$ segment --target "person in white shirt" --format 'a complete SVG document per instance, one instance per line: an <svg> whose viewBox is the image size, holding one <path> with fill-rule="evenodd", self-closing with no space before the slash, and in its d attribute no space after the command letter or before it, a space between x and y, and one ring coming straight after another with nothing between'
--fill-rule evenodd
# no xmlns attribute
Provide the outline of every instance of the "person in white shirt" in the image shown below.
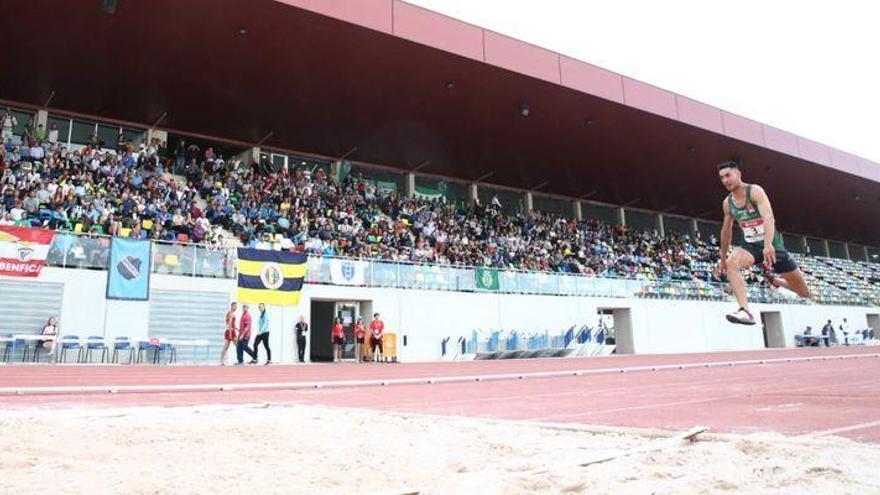
<svg viewBox="0 0 880 495"><path fill-rule="evenodd" d="M42 160L45 156L45 151L43 147L38 145L31 148L30 149L31 153L31 157L37 160Z"/></svg>
<svg viewBox="0 0 880 495"><path fill-rule="evenodd" d="M844 339L844 345L849 345L849 341L848 337L850 332L850 330L848 322L846 318L845 317L839 327L840 330L843 335Z"/></svg>
<svg viewBox="0 0 880 495"><path fill-rule="evenodd" d="M13 129L18 123L17 119L12 115L8 109L4 115L0 120L0 128L2 128L2 132L0 135L4 144L12 141L13 135Z"/></svg>
<svg viewBox="0 0 880 495"><path fill-rule="evenodd" d="M55 317L50 317L47 322L41 330L40 335L49 336L53 337L53 340L46 340L38 341L38 345L47 349L49 356L54 356L55 342L54 338L58 335L58 329Z"/></svg>
<svg viewBox="0 0 880 495"><path fill-rule="evenodd" d="M48 141L53 144L57 143L58 142L59 132L57 125L58 124L53 123L50 127L50 129L48 133Z"/></svg>

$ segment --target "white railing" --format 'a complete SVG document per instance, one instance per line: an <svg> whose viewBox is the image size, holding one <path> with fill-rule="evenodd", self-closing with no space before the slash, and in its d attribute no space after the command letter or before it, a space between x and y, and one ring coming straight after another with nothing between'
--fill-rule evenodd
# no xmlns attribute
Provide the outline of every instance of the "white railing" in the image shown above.
<svg viewBox="0 0 880 495"><path fill-rule="evenodd" d="M653 280L600 277L572 274L499 269L497 292L504 293L604 297L637 297L665 299L727 300L731 297L727 284L699 281ZM312 284L343 285L333 274L333 263L349 263L362 272L357 278L359 285L371 287L472 292L481 290L475 283L476 267L366 259L358 260L331 256L309 255L306 282ZM200 244L153 241L152 272L196 277L235 278L236 249L213 248ZM110 237L104 235L60 232L55 237L47 262L49 266L72 268L106 270L109 257ZM794 303L798 300L783 297L776 292L751 285L749 298L761 302ZM840 303L868 305L868 301L854 296Z"/></svg>

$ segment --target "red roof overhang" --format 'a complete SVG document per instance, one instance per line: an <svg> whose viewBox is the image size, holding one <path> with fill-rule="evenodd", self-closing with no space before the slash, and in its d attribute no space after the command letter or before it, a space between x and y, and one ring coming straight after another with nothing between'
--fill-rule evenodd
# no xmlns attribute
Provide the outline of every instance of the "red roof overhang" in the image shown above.
<svg viewBox="0 0 880 495"><path fill-rule="evenodd" d="M42 106L54 92L50 107L151 125L165 113L159 127L255 144L271 133L264 146L337 157L356 149L349 159L470 180L492 174L486 182L525 189L544 184L539 191L576 198L590 193L590 199L719 221L723 191L714 164L734 157L743 160L746 180L763 184L770 194L781 230L880 246L880 165L861 158L541 48L394 0L186 0L119 1L115 15L101 12L100 2L29 0L7 10L7 49L0 78L0 98ZM529 107L529 117L519 114L523 103Z"/></svg>

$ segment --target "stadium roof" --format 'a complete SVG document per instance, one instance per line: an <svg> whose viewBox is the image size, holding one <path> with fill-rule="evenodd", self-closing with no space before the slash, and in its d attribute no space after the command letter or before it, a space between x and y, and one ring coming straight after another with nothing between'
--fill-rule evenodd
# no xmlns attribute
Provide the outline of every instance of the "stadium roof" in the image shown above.
<svg viewBox="0 0 880 495"><path fill-rule="evenodd" d="M5 69L0 74L0 98L70 111L185 132L338 158L349 153L352 160L501 185L718 220L723 193L714 164L734 157L742 160L747 180L763 184L769 190L782 230L880 246L880 164L533 45L396 0L186 0L119 1L114 14L103 13L100 2L33 0L16 4L7 26Z"/></svg>

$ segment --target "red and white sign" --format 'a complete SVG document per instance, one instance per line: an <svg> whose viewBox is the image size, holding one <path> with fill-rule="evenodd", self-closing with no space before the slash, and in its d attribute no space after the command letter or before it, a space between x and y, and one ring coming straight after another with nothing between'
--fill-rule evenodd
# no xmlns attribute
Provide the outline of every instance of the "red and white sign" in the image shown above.
<svg viewBox="0 0 880 495"><path fill-rule="evenodd" d="M24 227L0 226L0 275L31 277L37 277L45 263L54 235L54 231Z"/></svg>

